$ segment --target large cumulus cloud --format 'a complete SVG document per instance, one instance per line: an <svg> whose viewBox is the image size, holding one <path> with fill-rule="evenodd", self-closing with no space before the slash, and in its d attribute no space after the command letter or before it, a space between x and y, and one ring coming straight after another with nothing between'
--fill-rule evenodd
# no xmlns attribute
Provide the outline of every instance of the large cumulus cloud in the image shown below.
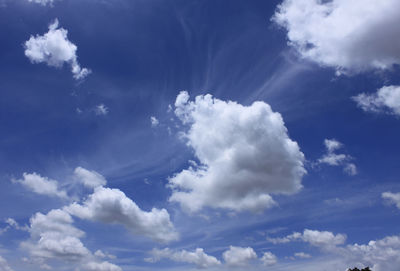
<svg viewBox="0 0 400 271"><path fill-rule="evenodd" d="M399 0L387 0L383 1L371 0L334 0L330 1L312 0L285 0L278 7L273 20L287 30L287 36L290 45L296 49L303 58L314 61L321 65L335 68L338 72L355 73L373 69L389 69L396 64L400 64L400 27L400 4Z"/></svg>
<svg viewBox="0 0 400 271"><path fill-rule="evenodd" d="M197 211L206 206L217 208L225 208L237 211L247 210L260 211L275 204L270 194L290 194L298 192L302 187L301 180L306 171L303 166L304 156L297 143L289 138L287 129L280 114L272 111L271 107L263 102L255 102L248 107L231 101L226 102L212 97L211 95L197 96L195 101L189 101L189 96L187 92L181 92L177 97L175 105L175 114L188 128L184 136L187 140L187 144L193 149L200 164L181 171L169 179L169 185L173 190L170 201L178 202L188 211Z"/></svg>

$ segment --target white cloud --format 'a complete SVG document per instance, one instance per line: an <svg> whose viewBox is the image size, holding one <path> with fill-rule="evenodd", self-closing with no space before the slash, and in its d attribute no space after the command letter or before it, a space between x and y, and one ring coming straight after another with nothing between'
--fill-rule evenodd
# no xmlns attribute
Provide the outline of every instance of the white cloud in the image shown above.
<svg viewBox="0 0 400 271"><path fill-rule="evenodd" d="M316 62L320 65L333 67L340 73L360 72L373 69L389 69L396 64L400 64L400 28L395 26L400 25L400 2L396 0L379 1L375 0L332 0L328 1L314 0L285 0L278 7L272 20L287 30L287 36L290 45L296 49L302 57Z"/></svg>
<svg viewBox="0 0 400 271"><path fill-rule="evenodd" d="M309 258L311 258L311 255L303 252L298 252L294 254L295 257L304 259Z"/></svg>
<svg viewBox="0 0 400 271"><path fill-rule="evenodd" d="M103 104L100 104L96 106L94 110L96 115L107 115L109 113L109 109Z"/></svg>
<svg viewBox="0 0 400 271"><path fill-rule="evenodd" d="M84 264L84 269L88 271L122 271L122 269L118 266L114 264L110 263L106 261L102 261L104 262L90 262L85 265Z"/></svg>
<svg viewBox="0 0 400 271"><path fill-rule="evenodd" d="M339 149L344 145L338 141L334 139L326 139L325 138L324 143L329 153L330 152L334 152L334 151Z"/></svg>
<svg viewBox="0 0 400 271"><path fill-rule="evenodd" d="M152 128L153 127L155 127L159 125L159 121L156 117L152 116L150 118Z"/></svg>
<svg viewBox="0 0 400 271"><path fill-rule="evenodd" d="M184 209L192 212L197 211L206 206L217 208L225 208L237 211L247 210L260 211L276 204L269 194L290 194L298 192L302 188L301 179L306 172L303 166L304 156L300 150L298 144L290 139L282 118L280 114L272 111L269 105L263 102L256 102L249 106L244 106L232 101L227 102L214 98L210 95L197 96L194 102L189 101L189 96L187 92L182 92L176 97L175 108L175 114L183 123L190 126L188 131L184 134L189 146L193 148L201 164L197 166L191 166L170 178L169 185L173 190L170 201L179 202Z"/></svg>
<svg viewBox="0 0 400 271"><path fill-rule="evenodd" d="M275 265L277 263L277 259L276 255L275 255L270 252L265 252L262 257L261 260L263 264L263 265L268 266Z"/></svg>
<svg viewBox="0 0 400 271"><path fill-rule="evenodd" d="M59 197L64 199L67 198L67 193L63 190L59 190L57 181L50 179L46 177L43 177L36 173L29 174L27 173L23 173L23 179L15 180L12 181L21 184L28 189L38 194L50 196Z"/></svg>
<svg viewBox="0 0 400 271"><path fill-rule="evenodd" d="M223 254L223 258L227 265L232 266L246 266L252 260L253 260L257 259L257 255L253 249L254 248L248 247L242 247L230 246L229 250L225 251Z"/></svg>
<svg viewBox="0 0 400 271"><path fill-rule="evenodd" d="M22 247L28 250L32 257L46 259L58 259L72 261L78 261L90 255L90 251L83 245L80 239L85 233L73 226L73 218L66 212L60 209L50 210L49 214L36 213L30 220L30 227L29 229L31 236L30 240L23 242Z"/></svg>
<svg viewBox="0 0 400 271"><path fill-rule="evenodd" d="M390 203L396 205L396 207L400 209L400 193L397 193L386 192L382 193L382 198L386 200Z"/></svg>
<svg viewBox="0 0 400 271"><path fill-rule="evenodd" d="M184 250L178 251L174 251L168 248L160 250L161 249L153 249L151 253L153 257L144 259L149 262L156 262L164 258L169 259L176 262L181 262L195 264L199 268L208 268L222 264L213 256L207 255L202 248L197 248L192 252Z"/></svg>
<svg viewBox="0 0 400 271"><path fill-rule="evenodd" d="M350 155L344 154L339 154L335 153L335 151L343 147L343 144L338 141L334 139L325 139L324 142L325 146L327 150L327 153L317 160L318 165L319 164L326 164L332 166L343 166L343 171L347 174L351 176L353 176L357 174L357 169L356 164L348 162L353 159Z"/></svg>
<svg viewBox="0 0 400 271"><path fill-rule="evenodd" d="M330 247L344 244L346 240L346 235L342 234L336 234L336 235L331 232L305 229L303 233L295 232L285 237L279 238L267 238L267 241L272 242L270 243L276 244L287 243L295 241L301 241L306 242L314 246L327 248Z"/></svg>
<svg viewBox="0 0 400 271"><path fill-rule="evenodd" d="M368 94L362 93L352 98L357 104L361 109L367 112L379 113L383 113L395 115L400 116L400 86L396 86L392 85L393 86L385 86L379 89L376 93L372 94Z"/></svg>
<svg viewBox="0 0 400 271"><path fill-rule="evenodd" d="M100 174L95 171L90 171L81 167L77 167L74 171L74 174L78 181L79 181L85 186L89 188L95 188L101 186L105 186L107 183L106 179Z"/></svg>
<svg viewBox="0 0 400 271"><path fill-rule="evenodd" d="M373 267L371 269L375 271L397 271L400 264L400 236L389 236L382 239L368 242L368 244L360 245L356 244L352 245L348 245L345 250L340 253L350 261L357 262L361 265Z"/></svg>
<svg viewBox="0 0 400 271"><path fill-rule="evenodd" d="M0 257L0 271L13 271L13 270L8 264L6 260L1 256Z"/></svg>
<svg viewBox="0 0 400 271"><path fill-rule="evenodd" d="M49 26L49 31L43 35L31 36L29 40L25 42L25 55L30 59L32 63L45 63L50 66L55 67L62 67L66 63L71 66L71 70L75 79L83 79L91 72L86 68L82 68L78 62L76 53L77 49L76 45L69 41L67 36L68 32L65 28L59 28L59 23L57 19Z"/></svg>
<svg viewBox="0 0 400 271"><path fill-rule="evenodd" d="M37 3L35 4L40 4L44 6L48 5L52 5L53 4L55 0L27 0L30 2Z"/></svg>
<svg viewBox="0 0 400 271"><path fill-rule="evenodd" d="M336 234L336 235L331 232L325 231L321 231L305 229L303 233L302 238L303 241L309 243L314 246L321 247L327 247L341 245L345 243L346 239L346 235L342 234Z"/></svg>
<svg viewBox="0 0 400 271"><path fill-rule="evenodd" d="M114 255L112 255L108 253L106 253L100 250L98 250L93 254L97 257L102 258L107 258L114 259L117 257Z"/></svg>
<svg viewBox="0 0 400 271"><path fill-rule="evenodd" d="M174 228L169 215L165 209L158 209L154 208L149 212L144 211L139 208L136 203L126 196L123 192L118 189L113 189L101 187L97 187L94 191L83 204L74 203L65 208L69 213L82 219L86 219L94 221L99 221L104 223L117 224L121 224L134 233L146 236L160 242L166 242L178 239L178 235Z"/></svg>

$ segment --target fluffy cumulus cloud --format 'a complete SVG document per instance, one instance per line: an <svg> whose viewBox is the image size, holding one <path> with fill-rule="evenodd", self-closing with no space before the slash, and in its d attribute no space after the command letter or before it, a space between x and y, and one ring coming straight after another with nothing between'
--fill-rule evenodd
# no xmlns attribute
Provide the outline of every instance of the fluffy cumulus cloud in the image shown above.
<svg viewBox="0 0 400 271"><path fill-rule="evenodd" d="M30 220L30 226L28 229L30 236L28 240L21 243L21 247L28 251L32 259L25 259L29 262L48 270L53 268L46 263L57 261L65 263L71 268L71 265L84 270L91 271L122 271L120 267L106 261L100 262L96 261L95 256L99 257L98 253L92 254L85 246L80 239L85 236L85 232L77 228L73 224L74 222L70 214L61 209L52 209L48 214L36 213ZM110 258L107 254L102 254L106 257Z"/></svg>
<svg viewBox="0 0 400 271"><path fill-rule="evenodd" d="M168 248L160 250L161 249L153 249L151 253L153 255L149 258L144 259L149 262L156 262L162 259L169 259L176 262L180 262L194 264L199 268L208 268L222 264L213 256L207 255L202 248L197 248L192 252L184 250L178 251L174 251Z"/></svg>
<svg viewBox="0 0 400 271"><path fill-rule="evenodd" d="M166 242L178 239L178 235L170 219L169 213L164 209L158 209L154 208L149 212L144 211L139 208L136 203L126 196L123 192L118 189L113 189L102 187L97 187L94 191L83 204L74 203L65 208L69 213L82 219L86 219L94 221L99 221L104 223L117 224L121 224L134 233L146 236L160 242Z"/></svg>
<svg viewBox="0 0 400 271"><path fill-rule="evenodd" d="M75 79L83 79L91 72L86 68L82 68L78 62L76 53L77 49L77 46L68 40L68 31L63 28L59 28L59 23L57 19L49 26L49 31L43 35L31 36L29 40L25 42L25 55L30 59L32 63L45 63L50 66L55 67L62 67L66 63L71 66L71 70Z"/></svg>
<svg viewBox="0 0 400 271"><path fill-rule="evenodd" d="M169 185L173 191L169 201L179 202L184 209L192 212L197 211L206 206L217 208L225 208L237 211L247 210L260 211L275 204L270 194L291 194L299 191L302 187L301 181L303 176L306 172L303 166L304 156L297 143L289 138L286 127L280 114L272 111L269 105L263 102L255 102L249 106L244 106L232 101L227 102L214 98L210 95L197 96L195 101L189 101L189 94L183 91L177 96L175 104L175 114L189 129L184 135L189 146L193 148L201 165L194 165L178 173L169 179Z"/></svg>
<svg viewBox="0 0 400 271"><path fill-rule="evenodd" d="M248 265L250 261L257 259L257 255L253 248L249 247L242 247L230 246L229 250L225 251L222 256L226 264L230 266L244 266Z"/></svg>
<svg viewBox="0 0 400 271"><path fill-rule="evenodd" d="M360 266L370 266L375 271L396 271L400 265L400 236L389 236L379 240L374 240L362 245L355 244L353 245L349 245L344 249L340 253L349 261L358 262Z"/></svg>
<svg viewBox="0 0 400 271"><path fill-rule="evenodd" d="M95 171L90 171L81 167L77 167L74 171L74 175L78 181L82 183L85 186L89 188L95 188L101 186L105 186L107 183L106 179L100 174Z"/></svg>
<svg viewBox="0 0 400 271"><path fill-rule="evenodd" d="M262 256L261 260L263 264L263 265L268 266L275 265L277 263L277 259L276 255L275 255L270 252L264 252L263 256Z"/></svg>
<svg viewBox="0 0 400 271"><path fill-rule="evenodd" d="M0 271L13 271L13 270L8 264L6 260L1 256L0 257Z"/></svg>
<svg viewBox="0 0 400 271"><path fill-rule="evenodd" d="M114 264L113 264L106 261L102 262L90 262L85 265L84 266L84 270L89 271L122 271L122 269L118 266Z"/></svg>
<svg viewBox="0 0 400 271"><path fill-rule="evenodd" d="M332 166L341 166L343 167L343 171L349 175L353 176L357 174L357 168L355 164L350 162L353 158L349 155L345 154L337 154L335 151L343 147L343 144L338 141L334 139L325 139L324 142L325 146L327 150L327 153L322 156L317 162L319 164L326 164Z"/></svg>
<svg viewBox="0 0 400 271"><path fill-rule="evenodd" d="M314 61L323 66L334 67L339 72L360 72L372 69L388 69L396 64L400 64L400 28L395 26L400 25L400 2L396 0L379 1L375 0L333 0L329 1L313 0L284 0L278 7L272 20L287 30L287 36L290 45L296 49L302 57Z"/></svg>
<svg viewBox="0 0 400 271"><path fill-rule="evenodd" d="M400 116L400 86L391 85L393 86L385 86L379 89L378 89L376 93L370 94L362 93L352 98L357 104L359 108L367 112L380 113L390 114L393 115Z"/></svg>
<svg viewBox="0 0 400 271"><path fill-rule="evenodd" d="M302 233L296 232L285 237L277 238L272 238L268 237L266 240L274 244L278 244L287 243L295 241L302 241L310 244L317 247L321 247L326 248L333 247L344 244L346 240L346 235L342 234L336 234L336 235L331 232L327 231L322 231L306 229Z"/></svg>
<svg viewBox="0 0 400 271"><path fill-rule="evenodd" d="M50 179L46 177L43 177L36 173L29 174L27 173L23 173L23 179L13 180L13 182L18 183L19 183L28 189L38 194L50 196L63 198L67 198L67 194L65 190L60 190L58 186L58 182L54 180Z"/></svg>
<svg viewBox="0 0 400 271"><path fill-rule="evenodd" d="M73 219L68 213L60 209L55 209L46 214L38 213L33 216L30 220L30 226L29 231L31 236L30 240L23 242L22 247L28 250L32 257L44 259L58 259L72 261L79 261L90 255L90 251L84 246L80 239L85 233L73 226Z"/></svg>
<svg viewBox="0 0 400 271"><path fill-rule="evenodd" d="M385 192L383 193L382 194L382 198L388 202L388 203L396 205L396 207L400 209L400 193Z"/></svg>

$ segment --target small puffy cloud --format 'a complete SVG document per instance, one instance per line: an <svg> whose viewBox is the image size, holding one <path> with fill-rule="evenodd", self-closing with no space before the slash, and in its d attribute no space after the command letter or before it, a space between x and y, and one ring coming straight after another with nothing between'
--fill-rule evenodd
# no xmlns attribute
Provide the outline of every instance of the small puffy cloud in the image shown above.
<svg viewBox="0 0 400 271"><path fill-rule="evenodd" d="M303 252L298 252L293 255L297 258L307 259L305 258L311 258L311 255Z"/></svg>
<svg viewBox="0 0 400 271"><path fill-rule="evenodd" d="M295 241L301 241L306 242L314 246L318 247L322 247L326 248L344 244L346 240L346 235L342 234L336 234L336 235L331 232L305 229L303 233L295 232L285 237L279 238L267 238L267 242L268 241L272 243L275 244L287 243Z"/></svg>
<svg viewBox="0 0 400 271"><path fill-rule="evenodd" d="M192 252L184 250L178 251L174 251L168 248L160 250L161 249L154 249L151 251L152 257L144 259L149 262L155 262L159 261L164 258L169 259L176 262L180 262L194 264L199 268L208 268L222 264L213 256L207 255L202 248L197 248Z"/></svg>
<svg viewBox="0 0 400 271"><path fill-rule="evenodd" d="M244 106L232 101L227 102L214 98L210 95L197 96L194 101L189 101L189 94L183 90L176 98L175 107L175 114L189 129L184 135L189 146L194 149L196 157L200 160L200 165L193 165L169 178L169 186L173 191L169 201L178 202L186 211L195 212L206 206L214 208L224 208L236 211L250 210L256 212L261 211L276 204L270 194L290 194L298 192L302 187L301 180L306 171L303 166L304 156L297 143L289 138L286 127L280 114L272 111L271 107L263 102L255 102L249 106Z"/></svg>
<svg viewBox="0 0 400 271"><path fill-rule="evenodd" d="M155 127L159 125L159 121L155 116L151 116L150 119L152 128L153 127Z"/></svg>
<svg viewBox="0 0 400 271"><path fill-rule="evenodd" d="M59 28L59 23L57 19L49 26L49 31L43 35L31 36L29 40L25 42L25 55L29 58L32 63L45 63L50 66L55 67L62 67L66 63L71 66L71 70L75 79L83 79L91 72L86 68L82 68L78 62L76 53L77 49L77 46L68 40L68 31L63 28Z"/></svg>
<svg viewBox="0 0 400 271"><path fill-rule="evenodd" d="M0 271L13 271L13 269L9 266L7 261L1 256L0 257Z"/></svg>
<svg viewBox="0 0 400 271"><path fill-rule="evenodd" d="M351 98L356 102L358 107L359 107L366 112L381 113L389 114L393 115L400 116L400 86L391 85L393 86L385 86L379 89L376 93L372 94L367 94L363 93Z"/></svg>
<svg viewBox="0 0 400 271"><path fill-rule="evenodd" d="M343 147L343 144L338 141L334 139L325 139L324 142L325 146L327 150L327 153L317 160L317 164L326 164L332 166L342 166L345 173L351 176L353 176L357 174L357 169L356 164L348 162L353 159L350 155L344 154L339 154L335 153L335 151Z"/></svg>
<svg viewBox="0 0 400 271"><path fill-rule="evenodd" d="M45 6L47 5L51 5L56 1L54 0L29 0L27 1L31 2Z"/></svg>
<svg viewBox="0 0 400 271"><path fill-rule="evenodd" d="M325 231L311 230L307 229L303 231L302 240L309 243L314 246L321 247L325 247L341 245L345 243L346 239L346 235L342 234L336 234L336 235L331 232Z"/></svg>
<svg viewBox="0 0 400 271"><path fill-rule="evenodd" d="M400 209L400 193L397 193L386 192L382 193L382 198L391 204L397 205L395 206Z"/></svg>
<svg viewBox="0 0 400 271"><path fill-rule="evenodd" d="M275 255L270 252L265 252L262 257L261 260L263 264L263 265L268 266L275 265L277 263L277 259L276 255Z"/></svg>
<svg viewBox="0 0 400 271"><path fill-rule="evenodd" d="M139 208L136 203L126 196L123 192L118 189L113 189L102 187L97 187L94 191L83 204L74 203L64 208L69 213L80 218L95 221L99 221L104 223L117 224L121 224L134 233L146 236L154 240L161 242L167 242L179 239L178 234L175 230L170 218L169 213L164 209L158 209L154 208L149 212L144 211Z"/></svg>
<svg viewBox="0 0 400 271"><path fill-rule="evenodd" d="M87 271L122 271L122 269L118 266L114 264L110 263L106 261L102 261L104 262L90 262L85 265L84 265L83 269Z"/></svg>
<svg viewBox="0 0 400 271"><path fill-rule="evenodd" d="M257 259L257 255L253 249L254 248L248 247L242 247L230 246L229 250L225 251L223 254L223 258L227 265L232 266L246 266L252 260L253 260Z"/></svg>
<svg viewBox="0 0 400 271"><path fill-rule="evenodd" d="M100 174L95 171L90 171L81 167L77 167L74 171L74 175L78 181L82 183L85 186L89 188L93 188L93 189L100 186L105 186L107 183L106 179Z"/></svg>
<svg viewBox="0 0 400 271"><path fill-rule="evenodd" d="M46 177L43 177L36 173L29 174L27 173L23 173L23 179L15 180L12 182L19 183L22 185L26 188L38 194L50 196L63 198L63 199L67 198L67 194L65 190L60 190L58 187L58 182L54 180L50 179Z"/></svg>
<svg viewBox="0 0 400 271"><path fill-rule="evenodd" d="M73 226L73 219L68 213L60 209L53 209L48 214L36 213L30 220L30 226L29 231L31 236L30 240L23 242L22 247L28 250L32 257L44 259L58 259L70 261L79 261L90 255L90 251L84 246L80 239L85 233Z"/></svg>
<svg viewBox="0 0 400 271"><path fill-rule="evenodd" d="M99 116L103 115L107 115L109 112L109 110L104 104L100 104L96 106L94 110L95 114Z"/></svg>
<svg viewBox="0 0 400 271"><path fill-rule="evenodd" d="M322 66L334 67L340 73L356 73L374 69L389 69L396 64L400 64L400 28L396 27L400 22L400 2L396 0L377 1L373 0L332 0L328 1L314 0L284 0L278 7L272 20L287 30L287 37L289 41L289 45L296 49L303 58L313 61Z"/></svg>

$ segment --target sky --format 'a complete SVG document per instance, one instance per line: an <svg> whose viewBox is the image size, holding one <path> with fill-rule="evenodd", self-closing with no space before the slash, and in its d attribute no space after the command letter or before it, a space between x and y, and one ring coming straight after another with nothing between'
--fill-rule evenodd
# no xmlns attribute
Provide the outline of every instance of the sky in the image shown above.
<svg viewBox="0 0 400 271"><path fill-rule="evenodd" d="M249 0L0 0L0 242L0 271L51 270L64 271L189 271L198 270L344 271L348 268L369 266L374 271L397 271L400 264L400 166L400 2L396 0Z"/></svg>

